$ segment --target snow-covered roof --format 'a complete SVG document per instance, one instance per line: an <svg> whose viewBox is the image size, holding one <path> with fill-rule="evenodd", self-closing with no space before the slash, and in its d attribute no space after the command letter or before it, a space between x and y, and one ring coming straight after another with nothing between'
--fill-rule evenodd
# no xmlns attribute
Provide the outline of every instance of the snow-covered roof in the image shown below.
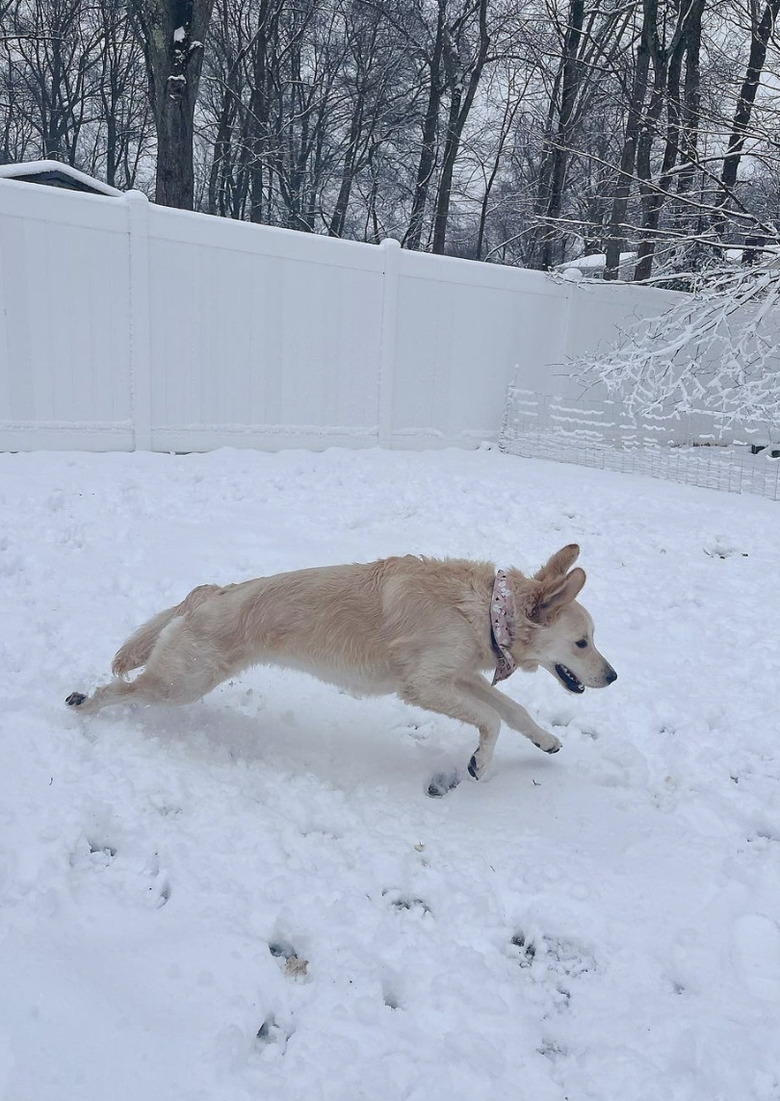
<svg viewBox="0 0 780 1101"><path fill-rule="evenodd" d="M115 197L121 196L123 192L70 166L54 160L39 160L12 164L0 165L0 178L13 179L80 191L90 192Z"/></svg>

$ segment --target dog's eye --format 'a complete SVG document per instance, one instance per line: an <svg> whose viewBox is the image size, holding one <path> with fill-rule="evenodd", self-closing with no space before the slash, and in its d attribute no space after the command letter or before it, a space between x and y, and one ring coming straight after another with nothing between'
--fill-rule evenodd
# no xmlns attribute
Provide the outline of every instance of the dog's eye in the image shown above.
<svg viewBox="0 0 780 1101"><path fill-rule="evenodd" d="M582 649L587 647L588 643L586 639L581 639L576 641L575 645L579 648Z"/></svg>

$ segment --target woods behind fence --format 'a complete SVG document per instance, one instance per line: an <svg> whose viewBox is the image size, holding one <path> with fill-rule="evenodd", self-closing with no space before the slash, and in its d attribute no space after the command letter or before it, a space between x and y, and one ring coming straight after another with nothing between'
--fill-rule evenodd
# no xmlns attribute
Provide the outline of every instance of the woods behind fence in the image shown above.
<svg viewBox="0 0 780 1101"><path fill-rule="evenodd" d="M11 161L53 156L122 188L139 187L163 204L371 243L394 236L407 248L546 269L581 251L606 253L605 278L617 277L621 251L637 251L636 277L680 276L709 264L730 245L759 252L776 244L780 193L780 147L777 141L779 55L775 29L779 0L387 0L0 0L0 158Z"/></svg>

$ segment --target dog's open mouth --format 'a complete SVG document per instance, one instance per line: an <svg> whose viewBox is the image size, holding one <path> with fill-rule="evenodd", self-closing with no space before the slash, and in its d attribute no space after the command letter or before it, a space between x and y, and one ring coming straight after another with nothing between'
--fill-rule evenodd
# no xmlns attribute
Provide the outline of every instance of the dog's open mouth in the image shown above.
<svg viewBox="0 0 780 1101"><path fill-rule="evenodd" d="M557 663L554 667L558 678L567 690L576 693L583 693L585 687L582 683L570 669L563 664Z"/></svg>

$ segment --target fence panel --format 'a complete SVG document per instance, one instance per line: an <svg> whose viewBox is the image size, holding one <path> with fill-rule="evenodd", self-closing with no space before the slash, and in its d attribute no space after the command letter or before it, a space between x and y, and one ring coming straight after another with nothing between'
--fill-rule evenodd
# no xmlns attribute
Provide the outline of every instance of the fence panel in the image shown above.
<svg viewBox="0 0 780 1101"><path fill-rule="evenodd" d="M152 372L152 435L154 448L188 450L233 444L260 447L291 446L364 445L376 442L378 429L379 333L381 325L382 249L338 248L344 242L172 212L151 206L149 239L151 326L154 337Z"/></svg>
<svg viewBox="0 0 780 1101"><path fill-rule="evenodd" d="M567 375L567 360L615 340L619 326L655 315L679 296L635 287L572 284L538 273L404 251L391 241L379 247L157 207L135 192L118 197L91 196L12 180L0 180L0 449L47 448L198 450L222 446L469 446L498 436L508 385L516 371L525 390L574 399L576 386Z"/></svg>
<svg viewBox="0 0 780 1101"><path fill-rule="evenodd" d="M68 447L102 449L127 449L133 446L130 370L130 313L127 206L123 201L3 181L0 214L0 444L3 448ZM43 203L29 200L32 190L51 192Z"/></svg>

